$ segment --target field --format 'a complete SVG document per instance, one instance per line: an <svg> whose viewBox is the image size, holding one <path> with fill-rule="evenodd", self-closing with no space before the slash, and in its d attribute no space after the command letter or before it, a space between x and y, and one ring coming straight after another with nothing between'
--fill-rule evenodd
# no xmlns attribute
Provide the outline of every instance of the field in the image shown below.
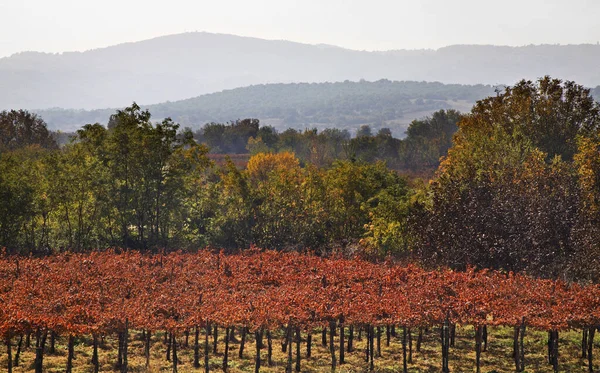
<svg viewBox="0 0 600 373"><path fill-rule="evenodd" d="M486 373L515 371L512 356L512 328L490 328L487 352L482 353L481 371ZM166 347L163 333L156 333L152 339L150 370L146 368L141 333L132 332L130 345L129 372L172 372L172 363L166 360ZM416 334L413 338L413 363L408 365L408 372L439 372L441 368L441 356L438 330L431 330L424 335L421 352L416 352ZM474 327L457 327L455 347L450 349L450 372L475 372ZM587 372L586 360L580 358L580 347L581 331L561 332L559 343L560 347L559 368L561 372ZM525 341L525 372L552 372L547 358L546 333L528 329ZM312 333L312 358L306 358L306 334L303 334L301 349L301 372L327 372L331 370L329 350L321 344L321 333L318 329ZM386 346L385 332L381 334L381 357L377 357L377 348L375 343L374 372L402 372L402 348L400 334L391 338L390 347ZM240 335L236 333L234 342L229 344L229 373L254 372L255 342L249 333L243 357L239 359ZM367 372L369 367L365 360L365 349L366 339L363 334L361 341L355 332L355 352L345 354L346 363L338 367L337 372ZM193 332L186 348L184 335L178 338L179 372L204 372L203 342L200 346L200 369L194 369ZM281 332L273 336L273 366L267 366L267 355L266 340L261 352L262 362L261 372L285 372L287 354L282 353L281 342L284 336ZM92 372L91 357L92 353L91 340L87 338L76 338L74 373ZM67 356L66 337L56 338L56 353L45 355L44 362L44 372L64 372ZM114 371L117 359L117 344L115 338L107 337L99 350L100 371ZM220 329L217 354L212 353L212 336L209 341L211 350L209 355L210 371L222 371L224 333ZM33 372L34 350L35 341L32 337L32 347L21 352L21 366L13 368L13 372ZM0 356L0 366L6 367L6 353ZM340 340L336 337L336 348ZM339 360L339 351L335 352ZM295 344L293 350L295 360Z"/></svg>

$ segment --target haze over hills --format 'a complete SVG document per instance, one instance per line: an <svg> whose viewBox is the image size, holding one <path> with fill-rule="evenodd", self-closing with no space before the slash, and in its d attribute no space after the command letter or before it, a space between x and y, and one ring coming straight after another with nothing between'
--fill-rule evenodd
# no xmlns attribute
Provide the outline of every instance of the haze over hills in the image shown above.
<svg viewBox="0 0 600 373"><path fill-rule="evenodd" d="M263 125L270 125L279 130L314 128L322 129L334 127L348 130L352 133L362 125L369 125L375 130L388 127L396 137L403 137L405 129L412 120L426 116L440 109L456 109L467 112L476 100L494 94L494 87L487 85L465 85L419 82L402 82L386 80L372 82L364 81L359 82L317 83L299 83L256 85L219 92L179 101L143 106L150 111L156 121L169 117L182 125L197 128L208 122L222 123L242 118L259 118ZM37 111L53 130L73 131L88 123L105 123L117 109L81 110L50 109Z"/></svg>
<svg viewBox="0 0 600 373"><path fill-rule="evenodd" d="M600 84L600 70L596 67L600 56L600 45L549 45L514 47L471 45L456 45L434 50L405 50L374 52L357 51L326 45L310 45L287 41L267 40L229 35L194 32L167 36L83 52L68 52L60 54L25 52L0 59L0 109L40 109L56 107L86 109L127 106L132 102L151 103L179 100L228 89L256 84L302 82L329 82L364 79L374 81L381 79L423 81L466 84L512 84L523 78L532 79L545 75L571 80L593 88Z"/></svg>

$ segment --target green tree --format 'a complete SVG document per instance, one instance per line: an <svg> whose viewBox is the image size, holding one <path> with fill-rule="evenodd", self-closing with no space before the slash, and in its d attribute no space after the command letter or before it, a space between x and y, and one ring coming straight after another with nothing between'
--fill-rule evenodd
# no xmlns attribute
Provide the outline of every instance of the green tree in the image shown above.
<svg viewBox="0 0 600 373"><path fill-rule="evenodd" d="M117 227L119 244L129 247L145 248L166 245L172 236L173 214L180 206L183 197L185 173L198 165L185 161L193 159L203 164L207 164L205 147L198 148L192 138L191 132L179 137L177 133L179 126L168 118L157 124L152 124L150 113L142 110L135 102L131 107L119 111L111 117L107 132L97 126L86 126L79 134L80 138L94 148L103 165L107 168L109 184L108 191L113 207L108 218ZM194 155L180 153L187 148Z"/></svg>
<svg viewBox="0 0 600 373"><path fill-rule="evenodd" d="M34 185L29 184L26 179L22 177L22 172L21 163L17 158L12 155L0 153L0 245L9 249L9 252L15 252L24 246L20 240L23 230L34 214L33 204L34 202Z"/></svg>
<svg viewBox="0 0 600 373"><path fill-rule="evenodd" d="M398 149L399 165L404 168L412 169L435 168L439 166L440 158L446 155L449 149L452 145L452 139L454 134L458 129L457 124L461 118L461 114L457 111L453 110L441 110L432 114L432 116L421 120L414 120L409 126L406 132L407 136L401 143Z"/></svg>
<svg viewBox="0 0 600 373"><path fill-rule="evenodd" d="M9 111L4 111L0 112L0 151L12 150L33 145L38 145L43 148L52 149L57 149L57 144L47 127L46 123L39 117L35 114L22 110L13 110Z"/></svg>
<svg viewBox="0 0 600 373"><path fill-rule="evenodd" d="M214 246L229 249L236 249L249 247L253 242L252 237L252 229L254 222L254 217L252 211L254 205L247 176L236 167L231 160L228 160L220 176L220 180L210 196L217 202L215 209L214 216L209 219L208 223L207 234L209 239L209 243Z"/></svg>
<svg viewBox="0 0 600 373"><path fill-rule="evenodd" d="M385 214L384 204L388 203L392 204L391 199L403 199L406 192L406 180L387 168L384 162L378 162L374 164L346 161L339 161L326 171L325 184L327 191L327 212L330 218L330 232L331 240L339 242L357 240L362 238L371 221L370 212L375 216L380 216ZM402 217L390 212L397 222ZM387 206L392 210L396 207Z"/></svg>

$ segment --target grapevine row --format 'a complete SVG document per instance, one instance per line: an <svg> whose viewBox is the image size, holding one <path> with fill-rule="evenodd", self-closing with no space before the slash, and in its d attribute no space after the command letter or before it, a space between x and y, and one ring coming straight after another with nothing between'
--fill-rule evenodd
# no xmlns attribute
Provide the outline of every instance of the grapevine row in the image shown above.
<svg viewBox="0 0 600 373"><path fill-rule="evenodd" d="M521 274L470 270L463 272L444 270L429 271L414 265L402 265L389 262L377 264L358 259L324 258L304 254L251 250L242 254L230 255L203 251L193 254L144 255L137 252L101 252L86 254L65 254L42 258L0 257L0 333L8 347L9 373L11 369L11 339L33 332L37 337L36 371L42 371L44 347L48 333L69 336L69 358L72 366L72 339L76 336L92 336L94 341L95 370L98 370L97 339L106 335L118 335L121 371L127 372L127 345L129 330L143 330L149 346L151 332L164 331L174 338L192 330L206 330L206 337L216 327L253 333L257 341L282 328L291 345L293 336L319 329L339 330L342 347L345 328L363 328L371 338L371 363L374 329L395 326L405 331L441 326L442 370L448 371L448 339L452 324L475 326L478 367L483 333L487 326L507 326L515 328L516 370L523 371L522 337L527 327L549 331L549 353L558 356L558 332L567 329L584 329L593 338L593 332L600 323L600 286L571 284L556 280L537 279ZM337 353L330 332L330 349L333 369L343 360L343 348ZM260 349L263 343L257 343L256 370L260 369ZM589 365L592 370L592 347L588 351ZM197 352L195 366L200 366Z"/></svg>

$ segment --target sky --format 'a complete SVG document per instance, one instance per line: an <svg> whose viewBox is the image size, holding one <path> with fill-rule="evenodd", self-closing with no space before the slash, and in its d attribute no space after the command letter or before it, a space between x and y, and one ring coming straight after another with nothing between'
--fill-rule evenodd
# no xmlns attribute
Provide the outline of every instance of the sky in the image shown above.
<svg viewBox="0 0 600 373"><path fill-rule="evenodd" d="M231 34L269 39L282 39L313 44L325 43L358 50L433 49L456 44L484 44L507 45L596 43L600 41L600 0L594 0L364 0L95 0L0 0L0 58L22 51L38 51L47 52L80 51L183 32L200 31Z"/></svg>

